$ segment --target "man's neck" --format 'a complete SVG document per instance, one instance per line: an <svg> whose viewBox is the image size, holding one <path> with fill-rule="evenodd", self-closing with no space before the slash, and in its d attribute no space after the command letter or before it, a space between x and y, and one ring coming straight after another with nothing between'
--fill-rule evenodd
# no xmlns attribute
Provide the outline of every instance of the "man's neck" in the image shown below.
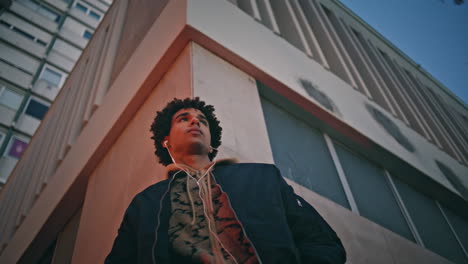
<svg viewBox="0 0 468 264"><path fill-rule="evenodd" d="M192 168L198 170L203 169L210 164L211 161L209 159L207 155L185 155L185 156L181 158L176 160L179 163L181 163L191 167Z"/></svg>

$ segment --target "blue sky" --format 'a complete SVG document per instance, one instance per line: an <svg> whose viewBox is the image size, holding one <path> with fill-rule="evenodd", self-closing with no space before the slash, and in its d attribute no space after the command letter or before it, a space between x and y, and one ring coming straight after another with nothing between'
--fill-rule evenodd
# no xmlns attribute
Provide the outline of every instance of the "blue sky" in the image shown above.
<svg viewBox="0 0 468 264"><path fill-rule="evenodd" d="M339 0L412 59L459 97L466 105L468 102L468 1L461 5L455 5L452 0Z"/></svg>

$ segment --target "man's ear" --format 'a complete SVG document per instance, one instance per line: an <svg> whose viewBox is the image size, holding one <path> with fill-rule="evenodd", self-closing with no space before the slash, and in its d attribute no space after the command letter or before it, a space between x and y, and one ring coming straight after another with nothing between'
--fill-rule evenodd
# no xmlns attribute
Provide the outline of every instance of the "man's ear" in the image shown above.
<svg viewBox="0 0 468 264"><path fill-rule="evenodd" d="M169 148L170 144L169 146L169 138L167 135L162 142L163 143L161 143L163 147L168 148Z"/></svg>

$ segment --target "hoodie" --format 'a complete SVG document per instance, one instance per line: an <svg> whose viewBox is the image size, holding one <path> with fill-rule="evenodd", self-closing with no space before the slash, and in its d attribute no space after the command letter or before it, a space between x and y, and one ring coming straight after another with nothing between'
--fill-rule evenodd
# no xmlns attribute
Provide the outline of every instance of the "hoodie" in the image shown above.
<svg viewBox="0 0 468 264"><path fill-rule="evenodd" d="M215 166L215 161L200 171L187 166L181 165L173 165L168 168L173 174L174 179L170 188L171 206L171 213L168 232L171 245L175 254L188 258L195 263L258 263L256 254L244 232L229 203L229 199L216 182L210 170Z"/></svg>

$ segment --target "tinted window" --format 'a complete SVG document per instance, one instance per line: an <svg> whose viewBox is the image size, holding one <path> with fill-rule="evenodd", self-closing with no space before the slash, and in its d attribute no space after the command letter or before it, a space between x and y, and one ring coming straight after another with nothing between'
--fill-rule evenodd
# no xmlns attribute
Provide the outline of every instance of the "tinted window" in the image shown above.
<svg viewBox="0 0 468 264"><path fill-rule="evenodd" d="M385 174L383 170L367 160L356 155L338 144L334 144L344 171L358 208L361 215L401 235L410 240L415 241L397 202L388 182Z"/></svg>
<svg viewBox="0 0 468 264"><path fill-rule="evenodd" d="M444 207L443 208L445 213L450 222L450 223L457 235L459 239L461 244L463 245L465 249L468 249L468 220L456 214L452 211L451 210Z"/></svg>
<svg viewBox="0 0 468 264"><path fill-rule="evenodd" d="M86 13L88 9L83 5L79 3L76 3L75 8L85 13Z"/></svg>
<svg viewBox="0 0 468 264"><path fill-rule="evenodd" d="M89 16L97 20L100 20L101 17L102 16L97 13L91 10L89 13Z"/></svg>
<svg viewBox="0 0 468 264"><path fill-rule="evenodd" d="M87 30L85 30L83 34L83 37L89 40L89 38L90 40L93 34L89 31Z"/></svg>
<svg viewBox="0 0 468 264"><path fill-rule="evenodd" d="M321 133L269 101L262 99L262 104L271 145L275 162L284 176L324 196L349 209L349 205L325 141Z"/></svg>
<svg viewBox="0 0 468 264"><path fill-rule="evenodd" d="M441 212L434 200L418 192L409 186L396 179L394 179L395 184L404 202L424 244L427 248L456 263L465 263L466 259L456 239Z"/></svg>
<svg viewBox="0 0 468 264"><path fill-rule="evenodd" d="M48 109L48 106L47 106L32 99L32 101L31 99L25 113L36 118L40 120L42 120Z"/></svg>

